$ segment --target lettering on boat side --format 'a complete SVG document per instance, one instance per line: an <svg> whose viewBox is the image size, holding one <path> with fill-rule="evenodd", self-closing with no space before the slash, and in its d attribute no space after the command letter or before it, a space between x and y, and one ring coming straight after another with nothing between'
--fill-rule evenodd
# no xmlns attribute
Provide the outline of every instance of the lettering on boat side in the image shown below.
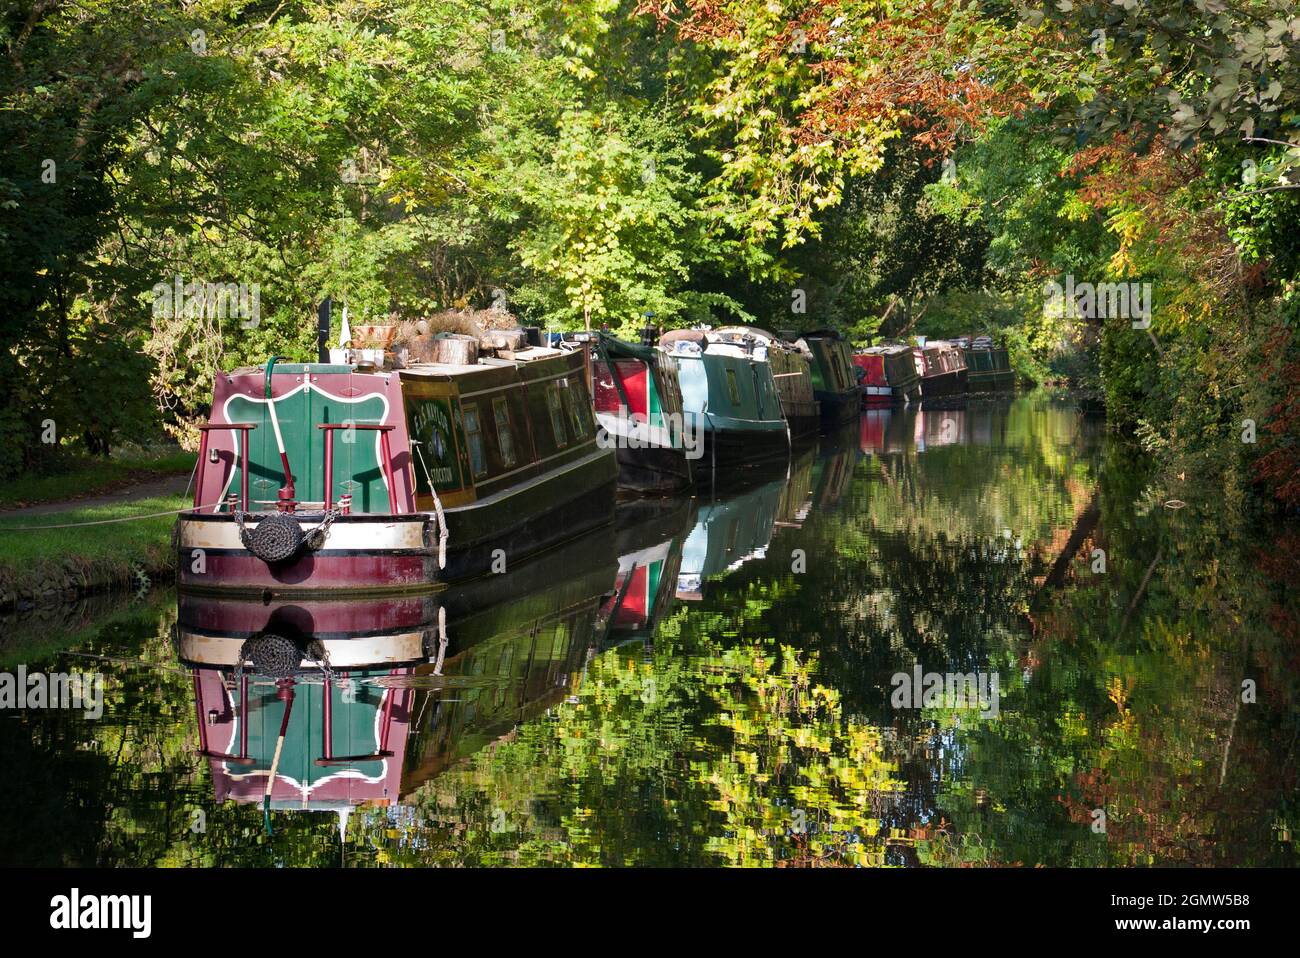
<svg viewBox="0 0 1300 958"><path fill-rule="evenodd" d="M68 895L58 895L51 899L50 927L57 930L98 929L128 929L136 939L150 938L152 902L151 895L82 895L75 886Z"/></svg>
<svg viewBox="0 0 1300 958"><path fill-rule="evenodd" d="M27 672L25 665L20 664L14 673L0 671L0 709L43 709L50 708L82 710L86 718L96 720L102 717L104 676L100 673L61 673Z"/></svg>
<svg viewBox="0 0 1300 958"><path fill-rule="evenodd" d="M940 708L978 710L983 718L995 717L999 714L1000 694L1000 680L998 672L941 673L933 672L922 673L921 665L916 664L912 672L895 672L891 679L891 705L898 709Z"/></svg>

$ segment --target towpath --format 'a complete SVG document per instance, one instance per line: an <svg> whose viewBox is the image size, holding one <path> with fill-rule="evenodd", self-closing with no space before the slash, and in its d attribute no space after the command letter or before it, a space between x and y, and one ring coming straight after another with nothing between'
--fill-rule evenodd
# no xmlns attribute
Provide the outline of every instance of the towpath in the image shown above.
<svg viewBox="0 0 1300 958"><path fill-rule="evenodd" d="M120 504L161 496L178 495L186 491L190 476L186 473L151 479L112 490L81 498L67 499L0 511L0 518L5 520L27 516L43 515L73 510Z"/></svg>

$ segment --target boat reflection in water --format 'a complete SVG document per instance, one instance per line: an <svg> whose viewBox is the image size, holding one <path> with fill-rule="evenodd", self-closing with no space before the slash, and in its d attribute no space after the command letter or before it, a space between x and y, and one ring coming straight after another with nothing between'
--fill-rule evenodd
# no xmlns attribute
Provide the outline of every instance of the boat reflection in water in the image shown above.
<svg viewBox="0 0 1300 958"><path fill-rule="evenodd" d="M812 509L833 506L847 490L856 459L852 445L841 444L839 436L831 436L819 452L811 449L792 460L787 478L769 482L729 496L700 503L695 523L685 541L676 593L678 600L693 601L703 598L705 581L728 574L751 560L764 558L782 528L800 528Z"/></svg>
<svg viewBox="0 0 1300 958"><path fill-rule="evenodd" d="M1001 443L1006 433L1010 400L994 398L960 408L881 408L864 410L859 423L859 451L866 456L892 455L913 451L918 453L947 446L964 445L988 446Z"/></svg>
<svg viewBox="0 0 1300 958"><path fill-rule="evenodd" d="M626 643L648 644L676 599L700 598L705 582L765 553L780 528L799 527L812 509L838 501L847 486L857 452L834 442L821 453L810 448L791 461L787 475L721 499L635 499L620 504L614 531L590 534L499 575L490 575L434 595L356 600L253 601L230 596L181 594L176 639L178 658L192 671L199 751L208 760L216 800L263 804L268 833L277 811L334 812L344 835L350 811L360 805L396 805L434 777L575 694L593 656Z"/></svg>
<svg viewBox="0 0 1300 958"><path fill-rule="evenodd" d="M200 754L208 760L216 800L264 804L268 832L273 811L295 809L337 813L342 830L354 806L393 804L438 773L571 695L589 659L607 646L648 637L671 603L683 540L694 511L693 500L634 501L621 506L616 533L591 534L503 574L486 577L436 596L264 603L227 597L180 595L176 636L177 656L192 672Z"/></svg>

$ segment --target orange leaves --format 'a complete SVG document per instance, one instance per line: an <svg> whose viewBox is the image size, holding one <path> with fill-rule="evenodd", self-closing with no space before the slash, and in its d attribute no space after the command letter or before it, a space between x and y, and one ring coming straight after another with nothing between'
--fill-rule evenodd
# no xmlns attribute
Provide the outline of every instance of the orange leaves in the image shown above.
<svg viewBox="0 0 1300 958"><path fill-rule="evenodd" d="M871 1L813 0L772 7L758 0L725 3L714 0L643 0L636 9L686 41L723 53L743 48L761 69L785 75L802 70L804 81L792 104L797 109L789 131L796 145L819 143L828 138L847 143L865 126L910 130L916 142L941 155L951 151L961 139L981 129L990 119L1021 112L1029 101L1021 87L993 82L979 60L992 50L986 33L975 37L951 5L928 0L896 5L891 11Z"/></svg>

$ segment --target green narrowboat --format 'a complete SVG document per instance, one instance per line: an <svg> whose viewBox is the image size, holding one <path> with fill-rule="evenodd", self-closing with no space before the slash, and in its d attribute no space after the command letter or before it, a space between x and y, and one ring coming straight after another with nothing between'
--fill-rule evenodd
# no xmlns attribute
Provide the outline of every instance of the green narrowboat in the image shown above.
<svg viewBox="0 0 1300 958"><path fill-rule="evenodd" d="M714 331L718 338L736 341L752 341L766 347L767 357L792 440L799 441L817 435L820 418L820 408L814 393L811 363L806 353L794 345L763 329L744 326L729 326Z"/></svg>
<svg viewBox="0 0 1300 958"><path fill-rule="evenodd" d="M1014 374L1010 368L1007 350L1003 347L995 346L991 336L978 336L973 338L964 337L956 341L963 351L968 369L968 387L971 392L983 392L1009 390L1014 388Z"/></svg>
<svg viewBox="0 0 1300 958"><path fill-rule="evenodd" d="M857 417L861 403L861 390L858 385L849 344L834 330L818 330L802 334L797 344L808 356L811 366L814 395L820 406L821 425L825 428L832 427L851 421Z"/></svg>

